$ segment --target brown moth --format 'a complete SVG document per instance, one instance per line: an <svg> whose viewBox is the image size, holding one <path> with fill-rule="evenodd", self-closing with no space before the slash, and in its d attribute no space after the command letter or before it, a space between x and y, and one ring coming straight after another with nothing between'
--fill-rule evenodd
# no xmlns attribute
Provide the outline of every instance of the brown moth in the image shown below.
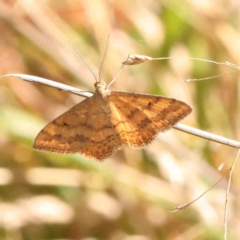
<svg viewBox="0 0 240 240"><path fill-rule="evenodd" d="M192 111L191 107L187 104L181 101L174 99L160 96L144 94L115 91L108 90L109 85L116 79L116 76L108 86L101 80L101 76L102 66L100 72L98 79L94 73L96 81L94 85L95 89L93 96L86 99L79 103L44 127L37 136L34 142L34 148L39 150L64 154L75 153L81 154L88 158L102 160L110 156L117 150L121 148L125 145L132 147L143 147L151 143L158 133L169 129L186 116Z"/></svg>

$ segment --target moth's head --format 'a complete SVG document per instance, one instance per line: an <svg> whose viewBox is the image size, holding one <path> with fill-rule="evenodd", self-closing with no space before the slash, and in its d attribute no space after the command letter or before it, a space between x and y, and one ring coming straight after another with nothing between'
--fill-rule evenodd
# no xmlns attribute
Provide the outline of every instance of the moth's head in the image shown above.
<svg viewBox="0 0 240 240"><path fill-rule="evenodd" d="M101 81L96 81L94 85L95 89L98 90L102 90L102 89L106 90L106 86L107 87L105 82Z"/></svg>

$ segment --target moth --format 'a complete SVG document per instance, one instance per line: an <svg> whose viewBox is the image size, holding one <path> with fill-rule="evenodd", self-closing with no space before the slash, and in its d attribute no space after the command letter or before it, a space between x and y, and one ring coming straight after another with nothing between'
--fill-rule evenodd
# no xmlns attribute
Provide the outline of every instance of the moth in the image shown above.
<svg viewBox="0 0 240 240"><path fill-rule="evenodd" d="M120 149L125 145L136 148L143 147L152 142L158 133L168 130L190 113L193 109L187 104L178 100L161 96L145 94L116 91L110 91L109 86L115 81L116 77L107 85L101 80L102 64L98 79L90 68L95 78L95 91L92 96L82 101L45 126L39 133L35 139L33 147L38 150L63 154L79 153L88 158L99 160L105 159L112 155L115 151ZM132 59L128 59L123 64L118 73L128 63L132 65ZM84 60L89 68L88 63Z"/></svg>

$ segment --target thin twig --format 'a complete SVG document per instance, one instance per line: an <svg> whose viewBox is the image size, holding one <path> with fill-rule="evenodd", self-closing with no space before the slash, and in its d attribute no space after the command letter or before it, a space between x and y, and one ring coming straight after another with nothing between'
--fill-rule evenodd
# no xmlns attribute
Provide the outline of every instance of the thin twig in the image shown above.
<svg viewBox="0 0 240 240"><path fill-rule="evenodd" d="M177 212L181 210L185 209L198 200L208 192L215 187L218 183L222 181L224 177L228 174L231 169L229 169L217 182L208 189L195 199L190 202L189 203L180 205L176 207L175 208L172 212Z"/></svg>
<svg viewBox="0 0 240 240"><path fill-rule="evenodd" d="M224 213L224 240L227 240L227 224L228 208L228 197L230 190L231 183L232 179L232 174L238 159L240 154L240 148L237 153L236 157L230 169L228 184L226 194L225 206Z"/></svg>
<svg viewBox="0 0 240 240"><path fill-rule="evenodd" d="M129 55L127 59L125 62L125 64L124 62L118 71L115 76L110 82L109 84L108 82L107 89L108 89L117 78L120 73L125 65L126 65L127 60L128 62Z"/></svg>
<svg viewBox="0 0 240 240"><path fill-rule="evenodd" d="M239 72L239 68L238 70L231 71L223 74L209 77L203 78L190 79L186 79L185 82L191 82L204 81L217 78L222 77L228 75L232 73Z"/></svg>
<svg viewBox="0 0 240 240"><path fill-rule="evenodd" d="M129 54L130 57L129 57L127 61L123 62L124 65L124 63L127 65L133 65L140 64L147 61L165 60L176 59L184 59L201 61L211 63L218 65L224 65L240 70L240 67L234 64L227 61L225 62L216 62L216 61L199 58L182 56L168 57L153 58L145 55Z"/></svg>
<svg viewBox="0 0 240 240"><path fill-rule="evenodd" d="M204 78L194 79L188 79L184 81L186 82L192 82L199 81L208 80L220 77L236 72L240 70L240 67L232 63L225 61L227 62L218 62L211 60L204 59L191 57L178 56L172 57L166 57L154 58L147 56L144 55L130 54L127 60L122 63L122 64L131 65L135 65L143 63L147 61L165 60L176 59L184 59L201 61L211 63L218 65L224 65L233 68L237 69L237 70L229 72L219 75Z"/></svg>
<svg viewBox="0 0 240 240"><path fill-rule="evenodd" d="M0 78L7 77L17 77L22 79L23 80L32 82L36 83L40 83L63 91L67 91L73 94L75 94L86 98L90 97L94 94L65 84L60 83L47 79L29 75L21 74L9 74L7 75L1 76ZM173 128L193 135L212 141L232 147L240 149L240 142L226 138L207 132L179 123L177 123L177 124L173 126Z"/></svg>
<svg viewBox="0 0 240 240"><path fill-rule="evenodd" d="M93 93L86 91L61 83L51 80L43 78L30 75L22 74L6 74L8 75L1 76L0 79L6 77L17 77L22 79L22 80L31 82L39 84L39 83L47 86L55 88L62 91L66 91L79 96L87 98L87 97L91 97L93 94Z"/></svg>
<svg viewBox="0 0 240 240"><path fill-rule="evenodd" d="M197 136L211 141L217 142L221 144L240 149L240 142L223 137L222 137L218 135L214 134L204 131L191 127L188 126L180 123L178 123L172 128L174 128L181 131Z"/></svg>

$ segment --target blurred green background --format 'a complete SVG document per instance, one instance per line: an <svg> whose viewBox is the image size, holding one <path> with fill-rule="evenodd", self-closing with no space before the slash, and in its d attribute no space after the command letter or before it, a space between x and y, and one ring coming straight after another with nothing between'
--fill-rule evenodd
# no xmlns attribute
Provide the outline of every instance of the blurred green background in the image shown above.
<svg viewBox="0 0 240 240"><path fill-rule="evenodd" d="M222 239L225 196L227 178L189 208L178 213L171 213L175 206L189 202L213 185L230 166L236 154L235 149L180 132L174 129L162 134L148 147L136 150L126 147L103 162L85 159L79 155L60 155L37 152L32 147L35 136L46 124L81 100L83 98L38 84L28 83L16 78L2 78L0 84L0 239L23 240L62 239L151 240ZM50 79L87 90L93 91L94 78L68 41L74 43L93 68L98 73L109 33L110 38L106 62L102 78L109 83L128 54L141 54L153 57L188 56L210 59L221 62L229 61L240 65L240 36L239 32L240 16L240 6L238 0L228 1L161 1L149 0L145 1L63 0L56 1L50 0L41 1L33 0L0 0L0 75L15 73L28 74ZM192 106L194 110L182 123L226 137L237 140L240 133L238 104L239 94L238 73L233 73L208 81L185 83L184 80L191 78L202 78L225 73L232 70L224 66L182 59L175 59L167 61L155 61L133 66L126 66L111 89L125 91L157 94L182 100ZM239 176L240 166L236 166L233 178L232 190L229 197L229 214L228 219L229 239L237 239L240 234ZM223 168L218 170L223 163Z"/></svg>

